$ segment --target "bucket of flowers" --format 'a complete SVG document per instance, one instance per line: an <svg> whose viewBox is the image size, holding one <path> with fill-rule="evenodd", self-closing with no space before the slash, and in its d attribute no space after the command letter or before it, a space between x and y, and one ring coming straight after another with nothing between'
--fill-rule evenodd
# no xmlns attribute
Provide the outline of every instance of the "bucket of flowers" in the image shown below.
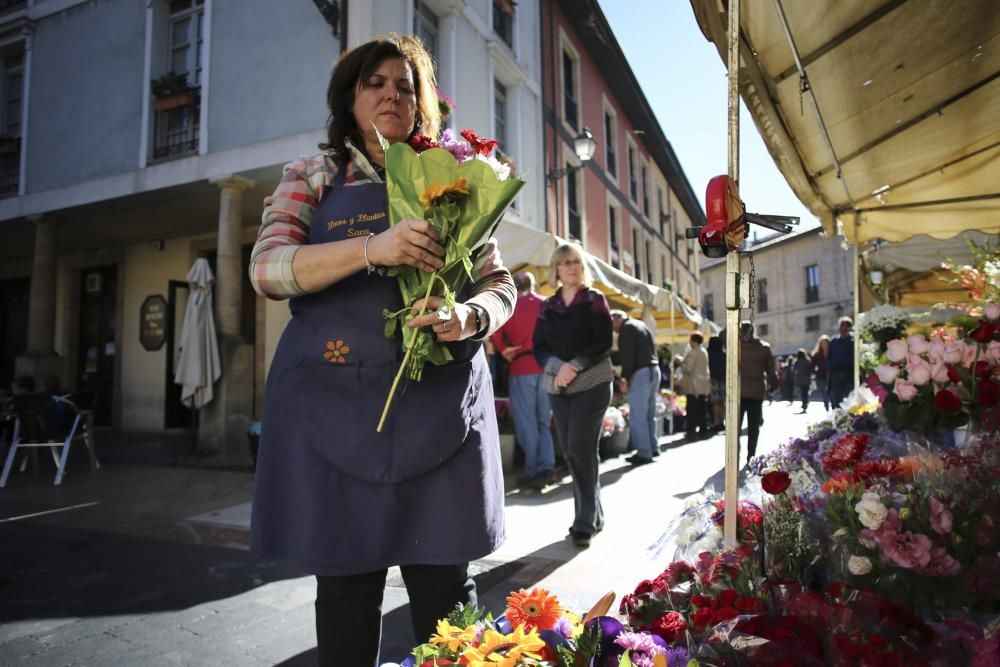
<svg viewBox="0 0 1000 667"><path fill-rule="evenodd" d="M887 304L883 304L863 313L859 316L858 333L865 341L873 342L878 344L880 352L886 352L886 345L889 341L900 337L909 325L911 320L907 312L901 308Z"/></svg>
<svg viewBox="0 0 1000 667"><path fill-rule="evenodd" d="M604 418L599 446L599 452L601 460L605 460L619 456L627 451L629 439L629 428L628 419L629 409L627 403L618 406L612 405L606 409Z"/></svg>

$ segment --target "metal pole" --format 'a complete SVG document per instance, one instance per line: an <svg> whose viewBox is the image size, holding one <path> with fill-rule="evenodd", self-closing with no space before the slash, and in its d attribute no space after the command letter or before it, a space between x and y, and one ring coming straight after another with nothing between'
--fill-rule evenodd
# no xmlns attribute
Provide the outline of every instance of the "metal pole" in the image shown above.
<svg viewBox="0 0 1000 667"><path fill-rule="evenodd" d="M739 288L740 256L738 252L728 252L726 267L726 319L727 333L725 463L725 489L724 540L727 545L734 546L737 541L738 497L737 474L739 462L740 392L739 370L740 358L739 328L740 314L740 292ZM728 177L738 184L739 178L739 90L740 0L729 0L728 45Z"/></svg>
<svg viewBox="0 0 1000 667"><path fill-rule="evenodd" d="M860 287L861 283L860 266L860 242L859 238L860 228L860 213L855 212L854 221L853 266L853 314L852 318L856 323L860 315ZM860 376L859 369L861 342L860 337L855 330L853 334L854 350L854 362L852 371L854 382L854 390L856 394L860 384Z"/></svg>
<svg viewBox="0 0 1000 667"><path fill-rule="evenodd" d="M673 347L675 335L675 305L674 300L676 297L676 292L672 289L670 295L670 330L668 346L669 353L668 364L668 369L670 373L670 382L669 386L671 394L671 401L676 400L674 389L675 385L674 382L675 372L673 364L673 355L674 357ZM674 420L673 407L670 406L669 413L670 433L674 434Z"/></svg>

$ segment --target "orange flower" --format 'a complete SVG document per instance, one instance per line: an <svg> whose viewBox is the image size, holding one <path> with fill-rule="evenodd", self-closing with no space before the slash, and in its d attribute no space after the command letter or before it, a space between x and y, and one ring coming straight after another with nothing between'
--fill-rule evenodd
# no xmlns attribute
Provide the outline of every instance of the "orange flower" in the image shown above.
<svg viewBox="0 0 1000 667"><path fill-rule="evenodd" d="M839 472L835 474L821 485L821 489L824 493L829 494L841 493L859 482L854 476L848 473Z"/></svg>
<svg viewBox="0 0 1000 667"><path fill-rule="evenodd" d="M346 363L346 355L350 354L351 347L345 343L343 339L328 340L326 344L326 350L322 356L331 363Z"/></svg>
<svg viewBox="0 0 1000 667"><path fill-rule="evenodd" d="M423 204L426 211L448 195L452 198L465 197L469 196L469 191L466 179L462 177L449 185L444 185L436 183L429 185L424 192L420 196L420 200Z"/></svg>
<svg viewBox="0 0 1000 667"><path fill-rule="evenodd" d="M507 598L506 616L513 629L522 624L528 629L534 628L540 631L551 630L554 625L563 614L558 598L544 589L534 588L529 592L522 588L517 592L512 592Z"/></svg>

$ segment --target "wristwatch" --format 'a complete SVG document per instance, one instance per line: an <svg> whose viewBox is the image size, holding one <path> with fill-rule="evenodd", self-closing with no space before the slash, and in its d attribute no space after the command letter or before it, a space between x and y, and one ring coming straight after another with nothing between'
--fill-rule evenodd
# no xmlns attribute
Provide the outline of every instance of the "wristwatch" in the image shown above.
<svg viewBox="0 0 1000 667"><path fill-rule="evenodd" d="M479 338L483 336L488 329L489 321L489 317L487 311L482 307L476 304L468 304L475 316L475 332L472 337L475 338Z"/></svg>

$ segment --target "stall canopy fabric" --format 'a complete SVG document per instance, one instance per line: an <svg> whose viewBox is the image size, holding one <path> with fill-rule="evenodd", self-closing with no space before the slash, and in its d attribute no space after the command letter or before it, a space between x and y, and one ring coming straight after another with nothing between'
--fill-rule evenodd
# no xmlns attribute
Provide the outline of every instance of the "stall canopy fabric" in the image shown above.
<svg viewBox="0 0 1000 667"><path fill-rule="evenodd" d="M970 229L1000 233L1000 8L995 0L772 0L741 4L741 94L776 164L798 197L821 221L829 234L840 230L850 243L880 238L894 243L922 233L941 240ZM725 0L690 0L700 28L726 61L726 18Z"/></svg>
<svg viewBox="0 0 1000 667"><path fill-rule="evenodd" d="M686 340L692 331L701 330L708 325L714 332L718 327L705 319L675 292L645 283L617 269L586 251L584 260L592 276L595 288L605 294L613 308L619 308L643 320L655 330L657 342L663 344ZM555 287L547 283L549 261L553 252L564 240L552 234L527 226L507 221L500 225L496 233L504 262L513 271L528 269L535 273L540 293L551 294ZM671 325L671 309L674 313Z"/></svg>
<svg viewBox="0 0 1000 667"><path fill-rule="evenodd" d="M221 375L221 367L216 330L214 321L213 292L214 276L206 258L197 258L186 278L190 288L180 340L174 379L175 383L181 385L181 403L190 408L199 409L209 403L214 397L213 385Z"/></svg>

